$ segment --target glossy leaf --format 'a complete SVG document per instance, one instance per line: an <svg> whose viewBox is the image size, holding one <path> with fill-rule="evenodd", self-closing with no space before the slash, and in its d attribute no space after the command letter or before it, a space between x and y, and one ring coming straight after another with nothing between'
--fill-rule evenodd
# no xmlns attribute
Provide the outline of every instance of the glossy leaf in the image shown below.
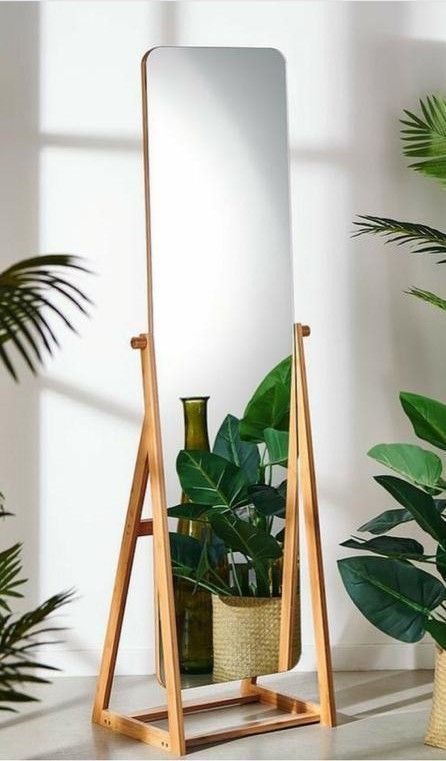
<svg viewBox="0 0 446 761"><path fill-rule="evenodd" d="M410 512L404 509L397 508L385 511L367 522L357 529L358 531L367 532L374 534L382 534L403 523L412 521L414 519ZM441 514L446 508L446 500L434 500L435 509Z"/></svg>
<svg viewBox="0 0 446 761"><path fill-rule="evenodd" d="M413 539L402 537L379 536L368 540L357 540L353 538L341 543L342 546L354 549L364 550L391 557L395 557L406 556L411 558L424 557L424 548L419 542Z"/></svg>
<svg viewBox="0 0 446 761"><path fill-rule="evenodd" d="M235 416L228 414L224 420L217 434L213 448L213 452L238 466L244 474L248 484L254 484L257 480L260 461L260 457L258 448L256 444L251 442L243 441L240 436L240 432L239 428L240 422Z"/></svg>
<svg viewBox="0 0 446 761"><path fill-rule="evenodd" d="M446 524L436 508L433 498L428 494L415 486L401 479L391 476L376 476L375 480L381 485L402 505L408 510L421 528L428 533L438 542L444 547L446 547Z"/></svg>
<svg viewBox="0 0 446 761"><path fill-rule="evenodd" d="M169 517L178 518L183 518L191 520L204 520L209 510L219 508L213 508L208 505L200 505L188 502L169 507L167 511Z"/></svg>
<svg viewBox="0 0 446 761"><path fill-rule="evenodd" d="M289 424L290 393L291 385L291 357L287 357L269 372L260 384L249 401L240 424L240 434L243 440L258 442L264 442L264 430L269 427L278 430L288 430Z"/></svg>
<svg viewBox="0 0 446 761"><path fill-rule="evenodd" d="M280 545L272 536L255 527L249 522L240 519L233 513L228 512L224 513L210 513L209 520L214 531L224 542L228 548L235 552L239 552L251 559L254 563L261 562L268 559L275 559L281 556L282 552Z"/></svg>
<svg viewBox="0 0 446 761"><path fill-rule="evenodd" d="M190 450L181 450L177 459L177 471L182 488L192 503L212 506L233 507L242 503L247 498L247 484L243 473L236 465L213 453Z"/></svg>
<svg viewBox="0 0 446 761"><path fill-rule="evenodd" d="M412 444L396 444L379 444L371 448L368 453L370 457L381 463L417 484L424 487L436 488L442 472L442 463L439 457L434 453Z"/></svg>
<svg viewBox="0 0 446 761"><path fill-rule="evenodd" d="M200 541L186 534L182 534L174 532L169 532L170 547L171 553L171 559L174 564L184 566L195 571L199 565L202 549L202 545Z"/></svg>
<svg viewBox="0 0 446 761"><path fill-rule="evenodd" d="M283 431L270 428L266 428L264 431L264 439L268 451L269 461L269 465L278 464L287 467L289 440L289 435L288 431Z"/></svg>
<svg viewBox="0 0 446 761"><path fill-rule="evenodd" d="M376 627L390 636L405 642L415 642L421 639L425 632L429 614L446 598L446 588L439 580L422 570L410 564L396 559L365 556L356 556L338 561L338 566L346 589L352 600L364 616Z"/></svg>
<svg viewBox="0 0 446 761"><path fill-rule="evenodd" d="M400 392L400 399L403 409L411 421L415 432L418 437L425 440L441 449L446 450L446 405L436 400L416 394L405 392Z"/></svg>
<svg viewBox="0 0 446 761"><path fill-rule="evenodd" d="M412 515L406 510L399 508L389 510L385 511L359 527L357 531L364 532L368 532L374 534L382 534L403 523L414 520Z"/></svg>
<svg viewBox="0 0 446 761"><path fill-rule="evenodd" d="M426 631L430 633L433 638L442 649L446 651L446 623L438 620L433 619L429 619L425 625Z"/></svg>
<svg viewBox="0 0 446 761"><path fill-rule="evenodd" d="M284 495L278 490L280 489L267 485L260 485L262 484L250 487L249 492L249 497L256 509L258 513L264 516L273 516L284 517L286 503Z"/></svg>
<svg viewBox="0 0 446 761"><path fill-rule="evenodd" d="M444 549L439 545L438 545L436 553L436 566L437 570L444 580L446 581L446 553Z"/></svg>

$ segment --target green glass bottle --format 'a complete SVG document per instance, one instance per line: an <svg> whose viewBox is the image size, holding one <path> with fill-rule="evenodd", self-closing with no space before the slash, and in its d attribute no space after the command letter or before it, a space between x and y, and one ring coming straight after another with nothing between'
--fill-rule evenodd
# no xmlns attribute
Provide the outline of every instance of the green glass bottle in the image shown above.
<svg viewBox="0 0 446 761"><path fill-rule="evenodd" d="M182 579L175 579L175 602L180 665L180 672L187 674L203 674L212 672L213 662L212 631L212 606L211 595L203 590L193 588L192 584ZM185 449L205 451L210 451L207 423L207 402L210 397L194 397L192 398L182 398L185 430ZM210 526L202 521L195 521L183 518L178 521L177 532L191 536L200 541L210 532ZM181 501L188 502L187 497L183 493Z"/></svg>

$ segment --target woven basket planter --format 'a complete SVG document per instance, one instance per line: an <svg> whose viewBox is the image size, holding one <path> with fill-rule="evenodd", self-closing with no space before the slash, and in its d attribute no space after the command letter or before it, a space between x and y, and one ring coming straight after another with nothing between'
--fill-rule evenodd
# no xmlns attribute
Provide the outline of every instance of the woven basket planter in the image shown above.
<svg viewBox="0 0 446 761"><path fill-rule="evenodd" d="M437 647L433 695L433 701L425 742L428 745L444 749L446 749L446 651Z"/></svg>
<svg viewBox="0 0 446 761"><path fill-rule="evenodd" d="M281 598L219 597L212 595L213 615L214 682L231 681L259 675L278 673L281 604ZM296 624L294 649L296 663L300 652L300 627Z"/></svg>

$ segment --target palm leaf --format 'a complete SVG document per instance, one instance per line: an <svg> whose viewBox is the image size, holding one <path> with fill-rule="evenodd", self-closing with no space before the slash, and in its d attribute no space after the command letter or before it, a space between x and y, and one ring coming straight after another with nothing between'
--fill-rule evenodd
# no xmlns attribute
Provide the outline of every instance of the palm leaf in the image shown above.
<svg viewBox="0 0 446 761"><path fill-rule="evenodd" d="M401 120L403 127L401 135L404 146L404 154L409 157L423 159L408 165L413 169L438 180L442 183L446 183L446 101L442 96L427 96L425 101L420 100L421 116L406 110L404 112L406 118Z"/></svg>
<svg viewBox="0 0 446 761"><path fill-rule="evenodd" d="M0 360L16 381L17 374L5 344L12 344L33 373L42 362L44 352L52 354L54 347L58 346L58 341L49 321L55 319L64 323L67 328L74 331L74 327L58 304L60 303L87 315L87 306L91 301L82 290L63 274L67 271L89 272L76 257L63 254L54 254L27 259L13 265L0 274Z"/></svg>
<svg viewBox="0 0 446 761"><path fill-rule="evenodd" d="M48 620L52 613L71 600L73 595L72 591L57 594L45 601L35 609L18 616L13 615L10 609L8 598L22 597L18 589L26 580L21 577L22 566L21 561L21 545L18 543L0 552L0 710L15 711L11 704L34 700L32 696L16 689L18 685L22 686L28 683L45 683L49 681L36 673L37 670L58 670L39 662L33 656L33 649L46 643L42 640L49 632L60 631L61 627L55 626ZM3 495L0 494L0 509L3 508Z"/></svg>
<svg viewBox="0 0 446 761"><path fill-rule="evenodd" d="M424 301L441 309L446 310L446 301L439 296L431 292L427 291L415 287L408 289L407 293L416 297Z"/></svg>
<svg viewBox="0 0 446 761"><path fill-rule="evenodd" d="M400 221L389 218L366 215L358 215L360 221L353 222L358 228L353 234L353 238L366 234L373 234L386 238L386 243L394 243L398 245L411 244L412 252L421 254L426 253L446 256L446 234L436 229L423 224ZM442 259L439 263L445 263L446 259Z"/></svg>
<svg viewBox="0 0 446 761"><path fill-rule="evenodd" d="M11 703L35 700L33 697L15 689L15 682L23 685L30 683L47 683L48 680L35 674L36 670L58 670L40 663L33 658L32 654L35 647L46 643L41 639L43 634L55 631L60 631L62 627L43 625L51 614L71 600L73 596L73 591L67 591L53 596L33 610L15 618L10 614L0 617L0 710L13 710Z"/></svg>

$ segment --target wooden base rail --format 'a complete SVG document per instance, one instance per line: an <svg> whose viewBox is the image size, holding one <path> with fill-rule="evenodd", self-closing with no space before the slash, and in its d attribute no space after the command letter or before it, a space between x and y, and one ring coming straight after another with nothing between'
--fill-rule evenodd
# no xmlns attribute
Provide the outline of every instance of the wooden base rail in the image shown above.
<svg viewBox="0 0 446 761"><path fill-rule="evenodd" d="M256 686L251 694L183 702L183 714L187 715L258 703L284 711L283 715L267 716L251 721L210 731L192 733L185 738L186 751L197 746L254 734L267 732L294 726L320 722L320 711L318 705L287 696L262 687ZM167 719L169 715L167 705L137 712L128 717L108 710L103 710L99 724L167 751L171 750L169 732L150 723Z"/></svg>
<svg viewBox="0 0 446 761"><path fill-rule="evenodd" d="M131 346L141 352L145 412L120 551L92 717L95 723L177 755L182 755L195 746L291 727L320 722L326 726L335 726L336 720L316 486L303 341L311 333L307 325L295 324L293 334L293 357L290 412L290 444L288 462L288 479L282 589L279 671L287 671L292 665L292 633L295 616L294 608L298 586L297 559L298 555L299 517L298 503L300 495L306 534L320 701L320 705L276 692L258 684L256 677L241 680L239 695L182 702L169 539L154 349L152 334L144 334L132 339ZM125 715L112 711L109 707L123 620L137 539L152 535L154 544L154 567L156 619L159 624L166 688L166 705ZM184 715L259 703L281 712L210 731L185 734ZM142 519L142 511L150 472L152 519ZM168 728L163 730L152 722L167 720Z"/></svg>

